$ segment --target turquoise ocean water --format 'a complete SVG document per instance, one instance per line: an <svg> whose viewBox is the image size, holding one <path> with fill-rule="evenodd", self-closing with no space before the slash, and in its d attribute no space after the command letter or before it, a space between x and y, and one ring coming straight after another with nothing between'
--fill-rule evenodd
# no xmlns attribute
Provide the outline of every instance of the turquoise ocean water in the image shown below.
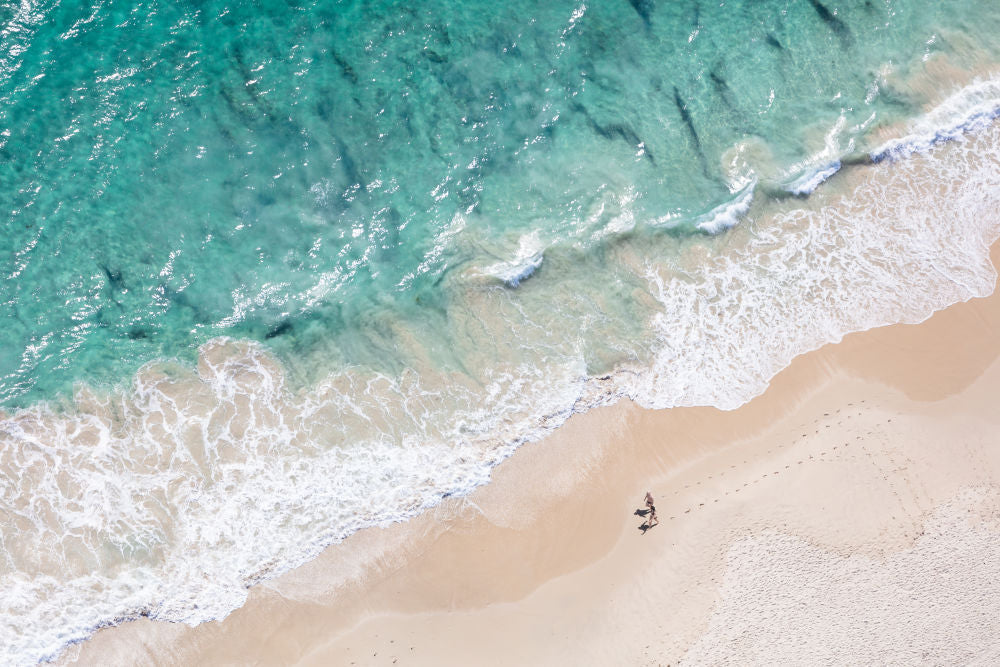
<svg viewBox="0 0 1000 667"><path fill-rule="evenodd" d="M34 2L0 3L0 309L0 473L2 654L4 663L30 663L53 656L99 627L141 614L194 623L223 616L241 604L249 585L299 564L360 527L399 519L486 481L491 465L579 410L627 395L652 408L706 403L732 409L750 398L793 356L855 329L923 318L934 309L990 291L994 275L984 249L997 233L983 215L998 197L995 167L949 144L916 167L903 157L968 133L984 142L1000 104L1000 85L989 76L1000 49L1000 6L970 0L697 2L316 2ZM811 202L852 170L893 175L846 192L843 202L817 211ZM937 167L961 186L899 200Z"/></svg>

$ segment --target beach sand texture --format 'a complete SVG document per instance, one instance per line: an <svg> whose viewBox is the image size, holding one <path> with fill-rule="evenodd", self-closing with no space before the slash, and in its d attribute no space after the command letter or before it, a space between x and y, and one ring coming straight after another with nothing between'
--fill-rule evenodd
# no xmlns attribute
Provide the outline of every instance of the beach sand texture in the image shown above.
<svg viewBox="0 0 1000 667"><path fill-rule="evenodd" d="M575 416L550 439L525 446L496 470L493 483L404 524L362 531L304 566L251 590L249 602L224 620L194 627L141 620L103 631L64 655L61 664L258 664L349 665L664 664L990 663L1000 659L1000 585L995 575L1000 557L1000 434L995 396L1000 384L1000 296L950 306L919 325L898 325L862 332L798 358L772 382L767 393L734 412L699 407L647 412L627 402ZM637 510L647 488L655 495L661 524L644 533Z"/></svg>
<svg viewBox="0 0 1000 667"><path fill-rule="evenodd" d="M0 359L0 664L110 665L524 665L1000 663L1000 544L996 396L999 308L994 291L1000 234L1000 10L973 0L868 2L714 5L699 2L549 5L506 3L312 3L291 13L285 3L22 4L0 35L0 154L9 203ZM649 529L641 510L647 489L655 496L660 524Z"/></svg>

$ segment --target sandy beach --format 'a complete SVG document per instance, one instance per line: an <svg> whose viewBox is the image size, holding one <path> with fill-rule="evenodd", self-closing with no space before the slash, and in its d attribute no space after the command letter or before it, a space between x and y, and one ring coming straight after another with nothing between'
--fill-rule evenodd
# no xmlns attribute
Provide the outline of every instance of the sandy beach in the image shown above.
<svg viewBox="0 0 1000 667"><path fill-rule="evenodd" d="M0 665L422 665L426 666L1000 664L1000 241L1000 4L953 1L746 3L634 0L628 3L371 3L21 3L5 12L0 36L0 190L6 203L0 341Z"/></svg>
<svg viewBox="0 0 1000 667"><path fill-rule="evenodd" d="M193 627L142 620L106 630L64 654L61 664L580 665L915 663L986 664L1000 660L1000 440L996 397L1000 384L1000 296L950 306L919 325L897 325L855 334L795 360L761 396L735 412L696 407L653 412L625 403L575 416L550 439L525 446L495 471L493 482L465 498L451 499L411 522L360 532L301 568L251 590L249 602L224 620ZM648 489L654 494L661 524L643 532L638 510Z"/></svg>

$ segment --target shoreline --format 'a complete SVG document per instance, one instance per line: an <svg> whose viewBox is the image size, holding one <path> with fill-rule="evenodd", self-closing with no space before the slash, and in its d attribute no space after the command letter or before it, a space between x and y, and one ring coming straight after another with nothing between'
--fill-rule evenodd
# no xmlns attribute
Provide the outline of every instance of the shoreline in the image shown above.
<svg viewBox="0 0 1000 667"><path fill-rule="evenodd" d="M991 145L991 139L981 136L968 138L970 143L963 147L943 147L937 150L958 154L957 164L967 166L968 159L984 153L988 165L978 165L977 178L971 188L960 187L955 198L945 196L945 201L956 201L957 210L938 211L937 217L953 222L950 227L921 226L925 205L923 199L907 196L913 183L904 178L901 201L884 202L884 190L895 183L896 166L879 172L878 186L854 203L846 200L842 211L839 207L841 190L858 180L868 181L865 168L841 171L835 188L824 189L799 210L799 200L786 202L807 218L793 219L792 211L779 208L774 215L789 216L795 232L804 232L814 244L798 238L802 245L782 245L778 227L762 230L752 215L744 225L724 237L692 248L685 262L710 264L716 257L715 268L725 269L732 253L737 256L746 241L770 234L770 241L783 247L777 259L769 255L762 263L748 262L747 271L729 275L724 271L706 270L713 278L695 288L684 282L668 282L675 277L667 270L646 275L653 285L649 298L660 303L668 313L702 311L711 327L702 327L695 321L667 317L657 323L650 335L660 339L652 366L637 380L623 369L621 377L628 387L615 388L635 397L645 405L700 403L734 407L747 397L763 390L769 377L799 351L841 337L843 330L862 329L897 318L907 321L917 320L950 302L984 294L992 287L994 270L985 260L984 245L996 236L994 228L970 231L987 207L971 204L981 190L978 186L994 187L995 162L988 152L976 149L973 142ZM340 473L342 468L335 454L321 459L323 465L307 464L292 452L292 456L257 466L253 484L235 484L239 491L247 490L247 503L228 503L229 497L219 494L208 497L217 504L212 511L198 496L201 490L195 485L188 489L197 501L186 506L203 510L184 517L183 528L194 527L191 534L206 531L212 534L219 528L234 528L230 536L238 547L235 555L250 563L248 567L230 566L206 569L191 568L181 577L163 576L159 578L161 596L140 601L130 608L174 619L187 618L196 621L223 616L242 603L248 580L257 585L261 578L286 569L290 563L303 563L302 554L314 555L334 538L327 534L316 537L315 531L307 538L309 549L303 550L301 536L288 531L278 536L298 539L285 541L289 547L277 550L280 555L296 557L283 560L276 555L260 567L260 560L252 558L261 536L269 536L273 524L296 525L303 516L314 511L322 514L330 505L331 488L328 482ZM286 380L276 360L245 343L231 341L205 347L197 371L205 378L222 368L222 384L233 383L240 389L232 395L213 384L208 388L192 374L183 381L176 381L152 368L140 375L141 381L156 385L154 393L165 396L168 402L178 400L196 408L187 413L168 414L156 409L143 413L144 405L124 402L125 407L136 408L151 420L151 437L159 443L162 435L183 432L192 423L226 423L229 430L221 451L223 459L231 455L242 464L260 464L259 451L272 452L275 439L295 447L312 444L306 435L314 421L338 426L346 413L336 399L341 395L351 396L352 385L345 389L333 381L322 398L323 411L306 415L299 395L290 398L281 390ZM382 497L398 498L399 478L412 478L435 491L433 499L423 503L415 486L405 490L410 494L398 503L405 515L440 499L442 488L455 479L455 469L435 478L447 458L417 454L416 459L404 460L397 449L378 450L379 466L364 466L366 451L360 451L353 471L361 469L366 475L344 475L355 483L357 493L342 494L355 503L340 513L349 518L348 530L333 533L334 537L346 534L361 523L386 522L386 508L394 508L392 501L373 503L363 498ZM552 410L539 410L541 430L547 430L549 415L556 415L552 425L580 406L588 409L616 391L605 392L599 383L606 378L589 379L583 394L568 400L564 395L553 402ZM188 470L170 469L184 483L204 477L200 466L207 467L216 453L196 434L190 443L183 442L179 453L188 464ZM534 368L533 380L511 389L511 395L520 397L524 406L533 408L554 394L537 389L554 377L559 368L542 365ZM276 519L273 509L283 509L279 501L269 507L255 502L253 496L272 498L267 492L274 489L292 489L294 495L305 487L317 493L320 502L301 503ZM472 481L457 490L463 494L472 486L485 480L493 473L487 469L509 454L512 447L490 452L490 457L463 479ZM756 271L768 272L771 262L790 258L794 267L782 280L753 280ZM92 406L112 431L122 406L113 402ZM191 564L187 555L198 553L203 541L191 540L177 545L174 554L183 567ZM257 384L266 385L262 403L267 413L259 421L255 403L248 408L243 394L253 394ZM620 260L639 274L643 269L642 254L623 250ZM745 289L746 299L731 299L723 307L711 296L745 292L731 287L745 285L747 281L758 289ZM918 242L905 247L899 257L881 251L894 247L896 238L917 238ZM503 429L509 421L496 410L480 406L479 414L495 418L493 425ZM872 213L871 217L857 216L857 224L840 234L842 216L852 217L859 205L863 214ZM445 448L448 455L454 454L450 463L461 472L474 456L462 456ZM930 158L916 156L897 169L908 173ZM472 314L491 318L489 299L477 304ZM832 273L812 270L829 262L851 269ZM441 509L419 510L446 517L453 506L448 500ZM926 255L924 243L948 249L948 253ZM815 304L819 309L804 313L784 305ZM270 428L283 420L295 423L295 427L284 432ZM915 225L902 225L898 231L893 224L895 218L907 219L913 214ZM941 181L920 178L918 187L934 189ZM83 470L94 459L81 450L78 463ZM79 637L90 631L91 626L84 622L73 627ZM56 600L50 607L54 610L72 609L74 605ZM740 331L736 339L751 344L730 346L729 333ZM677 373L672 373L673 354L684 358ZM711 349L728 347L733 356L711 354ZM282 470L283 464L294 468L298 474L270 473ZM826 281L831 275L848 278L831 286ZM399 405L405 408L406 391L401 389L389 394L404 397ZM77 598L87 596L86 585L80 585L75 592ZM124 436L117 450L127 451L130 440ZM317 519L311 524L323 530L332 525ZM886 273L884 264L888 259L898 270ZM51 429L55 420L46 420L43 415L41 427ZM839 297L847 296L854 307L845 308ZM769 316L757 321L746 313L761 313ZM215 522L220 513L231 513L227 521ZM503 442L524 441L514 433ZM879 211L868 211L870 202L878 202ZM245 358L250 358L252 370L243 369ZM88 439L100 440L101 434L86 433ZM164 461L170 457L168 447L160 452ZM434 423L451 424L457 420L437 419ZM965 179L954 179L953 185L965 185ZM85 395L84 403L101 403ZM678 332L675 325L684 322L684 331ZM252 524L253 530L241 531L245 524ZM340 546L335 546L339 553L351 553ZM725 403L728 392L736 397ZM234 420L227 416L233 412L239 415ZM146 575L139 571L138 580L144 580ZM388 515L390 519L399 518L400 513ZM868 276L868 280L858 280L855 276ZM135 497L135 490L122 496ZM254 521L245 520L249 511ZM118 621L122 616L105 616ZM693 379L687 371L696 369ZM916 295L917 299L896 298ZM196 598L199 605L187 603ZM249 579L242 574L251 571ZM369 493L374 488L382 493ZM128 576L115 581L128 581ZM245 539L252 532L257 536ZM175 613L178 608L186 615ZM178 444L167 438L168 444ZM281 544L279 539L269 544ZM465 507L468 499L458 506ZM136 462L124 461L126 466ZM80 584L78 577L72 584ZM204 365L209 372L202 373Z"/></svg>
<svg viewBox="0 0 1000 667"><path fill-rule="evenodd" d="M1000 382L1000 297L993 295L956 304L918 324L889 326L853 334L800 357L775 377L764 394L731 413L711 408L642 409L626 402L576 415L544 441L526 444L494 470L493 481L464 498L454 498L406 523L361 531L303 566L251 589L247 603L223 620L193 627L143 620L101 630L92 639L68 649L58 664L171 664L240 662L333 664L457 664L467 660L551 664L574 657L586 664L628 655L630 664L674 663L706 635L713 614L729 604L721 592L731 548L738 540L776 533L802 540L826 554L883 559L915 547L933 513L970 487L1000 489L1000 458L990 397ZM644 535L636 530L642 519L633 515L648 487L653 491L662 523ZM961 440L965 459L934 450L927 434ZM996 516L990 500L981 516ZM991 258L1000 261L1000 245L993 245Z"/></svg>

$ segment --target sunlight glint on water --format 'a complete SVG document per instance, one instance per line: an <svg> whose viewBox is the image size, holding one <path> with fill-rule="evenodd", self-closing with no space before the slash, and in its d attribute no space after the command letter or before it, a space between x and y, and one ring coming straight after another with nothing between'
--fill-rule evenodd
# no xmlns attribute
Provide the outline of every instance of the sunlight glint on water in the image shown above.
<svg viewBox="0 0 1000 667"><path fill-rule="evenodd" d="M99 626L140 615L192 623L222 617L244 602L247 586L301 563L358 528L398 520L487 481L493 465L574 413L627 395L650 407L709 404L731 409L755 396L792 357L856 329L924 318L935 309L992 291L995 273L988 259L1000 189L996 152L1000 83L990 77L1000 12L974 2L830 3L643 3L614 5L425 4L135 5L28 3L0 9L0 186L5 220L0 341L0 397L8 412L0 424L2 662L27 664L53 655Z"/></svg>

